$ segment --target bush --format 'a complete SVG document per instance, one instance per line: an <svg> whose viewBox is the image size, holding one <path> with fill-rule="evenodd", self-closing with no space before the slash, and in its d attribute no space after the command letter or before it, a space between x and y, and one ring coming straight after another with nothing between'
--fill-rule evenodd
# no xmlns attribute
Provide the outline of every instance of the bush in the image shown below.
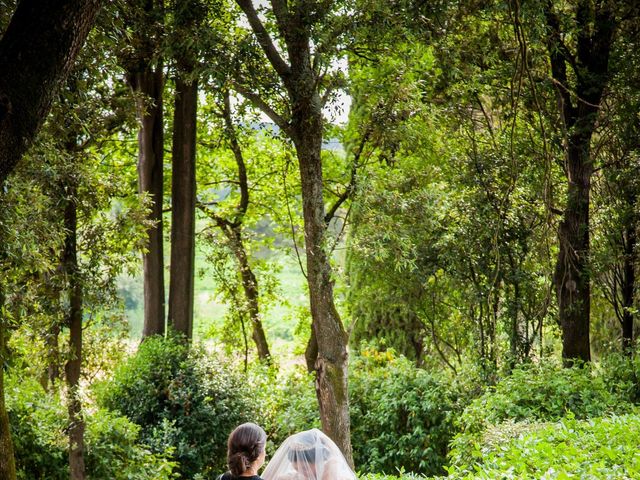
<svg viewBox="0 0 640 480"><path fill-rule="evenodd" d="M636 353L631 357L619 354L612 354L607 356L602 363L600 374L608 390L619 398L619 402L629 402L635 404L640 404L640 356Z"/></svg>
<svg viewBox="0 0 640 480"><path fill-rule="evenodd" d="M6 387L8 408L16 459L18 480L65 480L69 478L68 457L67 451L68 441L65 431L67 424L67 412L58 395L46 393L36 381L27 377L18 379L8 375ZM154 455L138 443L138 427L124 418L102 411L98 411L86 417L85 456L87 479L101 480L107 478L117 480L168 480L176 477L173 472L175 466L162 455Z"/></svg>
<svg viewBox="0 0 640 480"><path fill-rule="evenodd" d="M140 427L132 423L126 418L117 416L112 412L100 410L91 416L87 426L87 431L85 436L86 448L85 462L88 480L94 479L99 480L105 479L120 480L167 480L179 477L174 472L177 466L175 462L168 461L166 457L169 452L158 454L152 453L148 448L138 443Z"/></svg>
<svg viewBox="0 0 640 480"><path fill-rule="evenodd" d="M355 464L360 471L394 474L400 469L430 475L443 473L450 440L454 432L453 418L456 411L456 396L445 381L415 366L412 362L390 350L380 352L373 349L364 349L360 357L352 357L350 381L351 428Z"/></svg>
<svg viewBox="0 0 640 480"><path fill-rule="evenodd" d="M179 471L185 478L192 478L197 474L211 476L225 469L226 459L226 443L228 435L235 426L246 421L255 420L255 402L247 384L233 373L233 368L208 358L203 351L194 347L190 349L174 337L165 339L159 337L146 339L135 356L130 358L117 369L112 380L103 385L97 390L99 404L103 407L120 413L141 427L141 440L155 452L172 451L172 458L179 463Z"/></svg>
<svg viewBox="0 0 640 480"><path fill-rule="evenodd" d="M565 368L551 363L537 365L529 364L518 367L511 374L471 403L464 411L458 423L461 433L455 437L450 457L453 466L468 463L470 458L480 459L482 455L482 447L486 442L484 435L491 426L507 421L520 421L539 422L556 421L570 414L579 419L598 417L610 412L624 413L630 411L632 407L611 392L602 378L594 375L590 368L584 367Z"/></svg>
<svg viewBox="0 0 640 480"><path fill-rule="evenodd" d="M637 453L637 447L640 442L640 416L636 415L614 416L581 421L570 415L557 423L541 427L532 433L522 435L508 443L497 444L487 451L479 464L465 465L450 469L450 479L524 479L553 478L557 479L580 478L619 479L640 478L640 457Z"/></svg>
<svg viewBox="0 0 640 480"><path fill-rule="evenodd" d="M295 433L313 428L320 428L320 418L314 383L314 375L307 372L306 368L297 364L292 370L285 373L279 373L276 369L255 365L250 373L251 382L254 386L259 397L261 416L259 421L268 434L267 453L271 456L287 437Z"/></svg>
<svg viewBox="0 0 640 480"><path fill-rule="evenodd" d="M12 434L17 470L18 480L65 480L69 478L67 447L68 441L65 432L67 421L67 413L59 398L53 395L48 395L37 381L28 377L19 378L9 374L5 378L6 402Z"/></svg>

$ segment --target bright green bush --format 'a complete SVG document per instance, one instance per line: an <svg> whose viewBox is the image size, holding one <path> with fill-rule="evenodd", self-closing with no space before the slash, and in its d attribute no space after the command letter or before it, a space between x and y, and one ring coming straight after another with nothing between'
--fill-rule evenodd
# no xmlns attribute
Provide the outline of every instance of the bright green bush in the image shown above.
<svg viewBox="0 0 640 480"><path fill-rule="evenodd" d="M640 355L636 354L631 357L618 354L612 354L607 356L601 364L600 374L608 390L618 397L621 402L630 402L634 404L640 404Z"/></svg>
<svg viewBox="0 0 640 480"><path fill-rule="evenodd" d="M112 380L101 386L97 391L99 404L103 407L120 413L141 427L140 438L154 452L172 451L172 458L179 463L179 471L186 479L200 473L207 477L224 470L226 462L226 443L228 435L235 426L246 421L255 421L256 403L253 399L255 395L248 384L235 373L232 367L210 357L196 347L189 348L176 339L149 338L142 343L136 355L132 356L117 369Z"/></svg>
<svg viewBox="0 0 640 480"><path fill-rule="evenodd" d="M93 414L90 418L85 436L86 448L85 465L89 480L100 480L104 479L119 480L166 480L178 478L175 472L177 466L175 462L171 462L166 459L166 454L154 454L147 447L141 446L138 442L140 427L132 423L126 418L117 416L112 412L101 410Z"/></svg>
<svg viewBox="0 0 640 480"><path fill-rule="evenodd" d="M16 459L18 480L65 480L69 478L69 473L67 455L67 438L64 433L67 416L66 410L57 396L47 394L38 382L28 377L18 378L8 374L5 378L6 400Z"/></svg>
<svg viewBox="0 0 640 480"><path fill-rule="evenodd" d="M351 428L355 464L360 471L393 474L402 468L407 471L433 475L443 473L450 440L454 432L453 418L457 410L456 396L446 382L423 370L416 368L412 362L401 356L396 356L392 350L382 352L366 348L359 357L352 357L350 379Z"/></svg>
<svg viewBox="0 0 640 480"><path fill-rule="evenodd" d="M485 451L481 461L470 465L466 464L450 469L451 479L568 479L572 478L595 479L623 479L640 478L640 453L637 448L640 443L640 415L613 416L580 421L571 415L557 423L543 426L532 433L522 435L508 443L495 444Z"/></svg>
<svg viewBox="0 0 640 480"><path fill-rule="evenodd" d="M250 373L251 382L259 399L261 415L257 420L263 427L268 434L267 451L269 455L273 454L286 438L295 433L313 428L320 428L320 420L313 374L308 373L305 367L298 365L285 372L279 372L273 368L268 368L256 364Z"/></svg>
<svg viewBox="0 0 640 480"><path fill-rule="evenodd" d="M376 474L374 473L361 474L357 477L361 480L423 480L427 477L420 475L408 473L403 473L400 472L396 475ZM428 477L429 479L433 480L446 477Z"/></svg>
<svg viewBox="0 0 640 480"><path fill-rule="evenodd" d="M449 457L452 465L464 464L472 457L478 459L481 455L481 447L486 441L484 434L491 426L498 425L506 421L522 421L537 422L556 421L570 414L579 419L598 417L610 412L625 413L631 410L632 406L611 392L601 377L594 374L590 368L585 367L563 368L556 364L547 363L538 365L529 364L518 367L512 373L471 403L464 411L458 422L461 433L456 436L452 443L453 447Z"/></svg>
<svg viewBox="0 0 640 480"><path fill-rule="evenodd" d="M67 424L67 411L57 394L47 394L34 379L8 376L6 388L7 400L19 480L65 480L69 478L68 457L67 453L68 441L65 431ZM86 415L85 456L87 479L102 480L107 478L117 480L168 480L174 478L174 465L162 455L154 455L138 443L139 428L126 419L104 411L96 411Z"/></svg>

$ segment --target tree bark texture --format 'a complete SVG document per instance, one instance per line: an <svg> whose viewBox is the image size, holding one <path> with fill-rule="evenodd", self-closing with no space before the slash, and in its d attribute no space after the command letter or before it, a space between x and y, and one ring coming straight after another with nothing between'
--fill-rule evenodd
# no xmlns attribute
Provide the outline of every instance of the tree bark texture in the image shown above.
<svg viewBox="0 0 640 480"><path fill-rule="evenodd" d="M46 343L47 351L47 368L46 377L47 391L50 387L54 387L56 383L60 380L60 359L59 342L60 326L57 322L52 325L50 329L47 333Z"/></svg>
<svg viewBox="0 0 640 480"><path fill-rule="evenodd" d="M590 181L593 170L589 152L590 134L588 140L576 139L579 143L570 144L567 154L567 170L569 179L567 199L567 203L558 233L559 239L559 251L556 267L555 278L563 342L563 358L567 360L575 359L590 361L590 282L588 258L590 249L589 228Z"/></svg>
<svg viewBox="0 0 640 480"><path fill-rule="evenodd" d="M240 191L240 200L236 209L235 218L230 222L219 218L217 222L228 240L239 267L249 316L252 326L252 338L256 346L259 359L265 363L270 363L270 353L265 333L263 328L259 302L259 288L257 279L251 268L246 251L242 232L244 221L250 202L250 196L247 172L242 150L238 141L232 118L229 90L225 90L223 101L223 116L225 124L225 128L238 169L238 183Z"/></svg>
<svg viewBox="0 0 640 480"><path fill-rule="evenodd" d="M83 480L85 476L84 451L84 435L85 425L83 417L79 390L82 362L82 336L83 294L77 256L77 220L76 187L68 187L64 217L66 233L63 260L66 277L69 302L66 321L69 331L69 337L70 357L65 366L68 401L69 427L69 456L70 476L71 480Z"/></svg>
<svg viewBox="0 0 640 480"><path fill-rule="evenodd" d="M27 149L48 113L55 92L68 73L94 22L101 0L21 0L18 5L9 25L0 42L0 182L5 180Z"/></svg>
<svg viewBox="0 0 640 480"><path fill-rule="evenodd" d="M324 203L322 191L322 167L320 154L322 135L321 115L311 116L300 119L299 127L294 126L294 130L298 130L294 138L298 157L302 190L306 258L313 334L317 348L317 354L314 367L316 374L316 388L323 430L332 438L341 449L350 465L353 465L350 437L350 424L348 394L348 370L347 336L334 303L332 272L329 258L325 249L326 224L324 220Z"/></svg>
<svg viewBox="0 0 640 480"><path fill-rule="evenodd" d="M195 232L196 172L196 122L198 85L196 81L189 83L178 77L176 83L172 159L172 209L170 283L169 294L169 324L188 339L192 339L193 325Z"/></svg>
<svg viewBox="0 0 640 480"><path fill-rule="evenodd" d="M550 0L543 6L548 29L547 44L553 78L555 82L559 108L565 129L565 159L567 179L567 198L562 220L558 229L559 249L555 272L555 281L559 310L559 319L563 337L563 358L567 366L577 360L590 361L590 308L591 288L589 266L590 243L589 232L590 227L589 216L591 177L594 171L590 148L604 89L608 85L609 73L609 56L616 24L613 6L606 2L601 4L582 0L578 0L575 17L576 50L573 54L565 44L560 20ZM569 82L568 67L573 70L575 82Z"/></svg>
<svg viewBox="0 0 640 480"><path fill-rule="evenodd" d="M16 473L14 453L9 421L5 403L4 386L4 365L6 361L6 327L4 319L0 312L0 479L7 480L16 480ZM0 306L4 306L4 293L0 290Z"/></svg>
<svg viewBox="0 0 640 480"><path fill-rule="evenodd" d="M349 464L353 465L350 437L350 424L348 390L348 368L347 335L334 303L332 269L326 249L327 224L325 220L322 161L321 156L323 125L321 101L316 88L316 77L311 65L307 38L299 39L300 44L295 46L289 56L292 62L292 71L290 85L290 95L292 107L291 135L297 153L301 184L305 238L305 248L313 334L317 350L314 368L316 375L316 388L323 430L332 438L341 449Z"/></svg>
<svg viewBox="0 0 640 480"><path fill-rule="evenodd" d="M154 70L147 62L140 71L130 72L129 78L132 88L137 95L136 102L137 113L140 124L138 139L139 152L138 169L139 191L148 195L152 201L151 209L148 219L154 224L147 230L148 238L147 250L143 255L144 297L144 315L143 338L153 335L163 335L165 331L164 253L163 246L163 221L162 217L164 137L163 120L163 89L164 85L162 65L159 61Z"/></svg>
<svg viewBox="0 0 640 480"><path fill-rule="evenodd" d="M307 358L308 363L312 362L316 375L316 391L319 404L322 428L336 443L343 453L349 464L353 466L350 432L347 369L348 364L347 335L334 303L332 269L326 249L326 230L321 153L323 132L322 101L319 90L320 76L312 61L310 34L316 22L320 22L329 12L332 2L303 1L290 5L280 0L273 0L271 4L276 22L286 48L288 63L281 57L271 37L259 18L251 0L236 0L246 15L258 42L271 65L280 77L287 93L291 119L287 122L255 95L247 91L248 98L262 108L291 138L296 150L301 181L307 270L313 331ZM310 356L317 352L315 360Z"/></svg>
<svg viewBox="0 0 640 480"><path fill-rule="evenodd" d="M259 303L259 291L257 279L254 274L249 263L241 233L240 226L225 228L225 233L231 244L232 248L240 269L243 289L247 303L247 308L252 327L252 338L257 348L258 356L261 361L270 362L270 353L265 333L262 324Z"/></svg>
<svg viewBox="0 0 640 480"><path fill-rule="evenodd" d="M634 308L636 284L635 286L637 257L636 248L637 239L636 230L637 226L635 221L625 227L625 231L623 237L624 257L622 269L622 283L621 288L622 292L622 344L623 350L627 355L631 355L633 351L634 337ZM635 197L632 204L635 205Z"/></svg>

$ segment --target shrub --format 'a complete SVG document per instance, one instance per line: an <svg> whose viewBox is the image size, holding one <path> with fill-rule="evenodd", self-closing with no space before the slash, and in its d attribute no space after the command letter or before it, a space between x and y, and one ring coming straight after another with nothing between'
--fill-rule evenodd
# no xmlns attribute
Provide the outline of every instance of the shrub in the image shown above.
<svg viewBox="0 0 640 480"><path fill-rule="evenodd" d="M16 459L18 480L65 480L69 478L68 457L67 453L68 441L65 431L67 424L66 409L56 394L48 394L35 380L28 377L19 379L8 375L6 387L8 408ZM168 480L176 477L173 472L175 466L162 455L154 455L138 443L138 427L126 419L104 411L98 411L86 416L85 455L87 479L101 480L107 478L118 480Z"/></svg>
<svg viewBox="0 0 640 480"><path fill-rule="evenodd" d="M636 415L614 416L581 421L570 415L557 423L543 426L532 433L522 435L508 443L497 444L485 452L482 462L471 465L467 464L450 469L450 479L495 479L582 478L619 479L640 478L640 457L637 453L637 447L640 442L640 416Z"/></svg>
<svg viewBox="0 0 640 480"><path fill-rule="evenodd" d="M308 373L305 367L301 365L295 365L292 370L282 373L273 368L266 368L260 365L255 365L250 373L251 382L254 386L259 397L261 416L259 420L268 435L267 452L270 456L283 443L286 438L295 433L313 428L320 428L320 421L318 405L316 397L313 374Z"/></svg>
<svg viewBox="0 0 640 480"><path fill-rule="evenodd" d="M630 402L634 404L640 404L640 355L636 354L631 357L619 354L612 354L607 356L601 364L600 374L608 390L619 398L619 402Z"/></svg>
<svg viewBox="0 0 640 480"><path fill-rule="evenodd" d="M64 433L67 421L67 412L57 396L47 394L39 383L30 377L19 378L8 374L5 378L6 403L12 432L17 469L18 480L65 480L69 478L67 454L67 438Z"/></svg>
<svg viewBox="0 0 640 480"><path fill-rule="evenodd" d="M87 431L85 436L86 450L85 462L88 479L100 480L104 479L123 480L167 480L179 477L174 473L177 466L175 462L168 461L165 454L154 454L146 447L138 443L140 427L134 424L124 417L118 417L112 412L100 410L91 416L87 426Z"/></svg>
<svg viewBox="0 0 640 480"><path fill-rule="evenodd" d="M227 436L235 426L246 421L255 420L255 402L247 384L233 373L233 368L218 361L214 361L201 350L194 347L190 348L175 338L165 339L159 337L146 339L137 352L117 369L112 380L103 385L97 390L99 404L105 408L119 412L141 427L141 439L155 452L172 451L172 458L179 462L179 471L185 478L191 478L197 474L208 476L225 469Z"/></svg>
<svg viewBox="0 0 640 480"><path fill-rule="evenodd" d="M443 380L417 367L406 358L397 355L391 350L380 352L373 349L364 349L360 357L352 357L350 377L350 393L352 442L356 466L360 471L394 474L400 469L425 474L443 474L449 442L453 435L453 419L456 408L456 396Z"/></svg>
<svg viewBox="0 0 640 480"><path fill-rule="evenodd" d="M482 454L482 446L486 441L484 435L488 428L506 421L522 421L537 422L556 421L570 414L579 419L601 416L609 412L623 413L631 410L631 405L620 401L619 397L611 393L602 378L594 375L590 368L584 367L565 368L551 363L537 365L529 364L518 367L511 374L471 403L464 411L459 420L458 424L461 431L452 442L453 448L450 454L451 464L457 465L469 462L469 458L479 459Z"/></svg>

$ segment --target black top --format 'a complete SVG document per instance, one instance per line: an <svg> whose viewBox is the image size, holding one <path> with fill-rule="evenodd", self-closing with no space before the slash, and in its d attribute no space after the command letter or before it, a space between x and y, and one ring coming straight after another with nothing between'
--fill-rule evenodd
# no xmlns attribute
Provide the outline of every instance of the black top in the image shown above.
<svg viewBox="0 0 640 480"><path fill-rule="evenodd" d="M230 473L231 472L227 472L218 477L218 480L263 480L260 476L256 475L252 476L235 476Z"/></svg>

